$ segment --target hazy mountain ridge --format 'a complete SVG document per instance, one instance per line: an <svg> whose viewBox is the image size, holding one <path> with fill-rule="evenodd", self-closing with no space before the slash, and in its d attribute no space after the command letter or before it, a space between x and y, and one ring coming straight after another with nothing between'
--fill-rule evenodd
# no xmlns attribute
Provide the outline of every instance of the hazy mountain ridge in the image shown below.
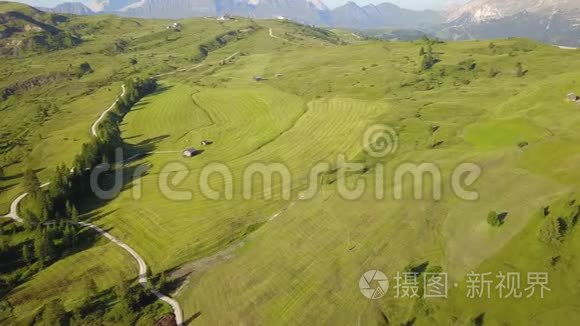
<svg viewBox="0 0 580 326"><path fill-rule="evenodd" d="M430 10L420 11L415 11L401 8L390 3L384 3L377 5L368 5L361 7L354 2L350 2L345 5L332 10L332 20L330 25L339 27L362 28L392 27L405 28L415 28L424 25L434 25L442 22L442 17L439 13ZM388 21L388 25L384 24Z"/></svg>
<svg viewBox="0 0 580 326"><path fill-rule="evenodd" d="M437 24L443 22L444 18L439 13L430 10L416 11L401 8L395 5L388 3L373 5L360 6L353 2L349 2L342 6L330 10L322 0L138 0L97 0L89 6L104 13L113 13L125 16L152 18L167 18L174 19L201 16L219 16L227 14L255 18L275 18L281 16L303 23L326 26L359 28L401 27L410 28L427 24ZM77 13L72 11L72 7L58 6L53 9L63 13Z"/></svg>
<svg viewBox="0 0 580 326"><path fill-rule="evenodd" d="M58 13L62 13L80 15L92 15L96 13L88 7L82 3L78 2L65 2L58 5L52 8L38 8L47 12Z"/></svg>
<svg viewBox="0 0 580 326"><path fill-rule="evenodd" d="M200 16L219 16L228 14L237 16L272 19L281 16L303 23L322 26L361 29L397 28L418 30L435 34L442 38L456 40L515 37L526 37L560 45L580 46L580 5L577 0L473 0L463 5L456 6L444 14L430 10L418 11L404 9L390 3L360 6L352 1L331 10L320 0L95 0L89 7L100 8L101 12L134 17L175 19ZM72 4L54 7L53 11L64 13L83 14L81 8Z"/></svg>

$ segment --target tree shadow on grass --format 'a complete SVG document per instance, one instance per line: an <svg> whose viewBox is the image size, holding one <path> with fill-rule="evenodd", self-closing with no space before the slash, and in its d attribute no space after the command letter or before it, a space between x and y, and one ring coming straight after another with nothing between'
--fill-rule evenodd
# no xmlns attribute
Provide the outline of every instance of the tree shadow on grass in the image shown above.
<svg viewBox="0 0 580 326"><path fill-rule="evenodd" d="M11 185L1 186L0 187L0 193L7 191L15 187L18 184L9 184Z"/></svg>
<svg viewBox="0 0 580 326"><path fill-rule="evenodd" d="M508 212L503 212L497 215L499 216L497 217L500 224L502 225L504 224L506 219L508 215Z"/></svg>
<svg viewBox="0 0 580 326"><path fill-rule="evenodd" d="M102 213L96 211L96 209L92 209L87 213L82 215L81 218L86 221L93 220L99 220L113 214L119 210L117 209L116 209Z"/></svg>
<svg viewBox="0 0 580 326"><path fill-rule="evenodd" d="M470 323L474 326L482 326L484 325L485 317L485 313L482 313L476 316L476 317L472 319L472 323Z"/></svg>
<svg viewBox="0 0 580 326"><path fill-rule="evenodd" d="M184 321L184 325L189 325L199 317L203 314L202 313L200 310L193 315L191 317Z"/></svg>
<svg viewBox="0 0 580 326"><path fill-rule="evenodd" d="M94 189L92 194L81 201L78 208L85 217L101 208L108 204L109 201L117 197L121 192L129 190L142 178L148 175L152 165L147 162L136 164L133 162L143 160L149 156L157 147L158 143L169 137L169 135L161 135L140 141L138 144L123 144L123 153L122 162L115 163L113 168L100 174L97 179L100 190L112 193L107 196L98 196ZM90 220L97 220L105 216L93 213Z"/></svg>
<svg viewBox="0 0 580 326"><path fill-rule="evenodd" d="M134 162L146 159L157 148L158 143L169 137L169 135L162 135L146 139L136 144L124 144L123 149L123 161L115 164L116 166L111 169L100 174L97 180L100 189L106 191L116 190L113 195L106 198L102 196L97 196L94 190L92 195L82 200L78 208L86 216L106 205L109 201L117 197L121 192L129 190L142 178L148 175L152 165L147 162L137 164L133 164ZM97 213L93 213L92 220L98 220L106 215L97 216Z"/></svg>
<svg viewBox="0 0 580 326"><path fill-rule="evenodd" d="M95 213L100 209L107 205L110 201L116 198L121 192L129 190L136 184L138 180L148 175L152 166L149 164L137 164L139 165L124 166L118 167L112 170L103 173L98 177L97 182L100 189L98 193L93 188L93 193L82 200L78 208L86 219L90 217L90 221L96 221L113 213L113 212L103 214Z"/></svg>
<svg viewBox="0 0 580 326"><path fill-rule="evenodd" d="M9 181L22 178L24 175L24 173L22 172L9 176L5 176L1 178L0 179L0 180L5 181ZM44 168L40 168L36 169L32 169L35 174L38 174L44 170L46 169Z"/></svg>
<svg viewBox="0 0 580 326"><path fill-rule="evenodd" d="M146 139L134 145L131 146L135 146L140 148L139 149L147 151L148 150L153 150L155 147L155 145L169 137L171 136L167 134L164 135L162 135Z"/></svg>
<svg viewBox="0 0 580 326"><path fill-rule="evenodd" d="M128 140L141 137L144 135L142 134L137 134L139 135L135 135L127 137L124 138L125 141Z"/></svg>

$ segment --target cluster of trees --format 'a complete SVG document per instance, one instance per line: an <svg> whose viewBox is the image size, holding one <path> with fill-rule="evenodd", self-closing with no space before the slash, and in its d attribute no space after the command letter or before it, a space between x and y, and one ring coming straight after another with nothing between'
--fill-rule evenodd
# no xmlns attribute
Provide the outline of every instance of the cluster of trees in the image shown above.
<svg viewBox="0 0 580 326"><path fill-rule="evenodd" d="M424 47L421 47L419 54L422 57L420 66L422 70L427 70L434 66L438 61L434 56L433 53L432 44L429 42L427 46L427 50L426 51Z"/></svg>
<svg viewBox="0 0 580 326"><path fill-rule="evenodd" d="M154 91L158 85L154 79L136 79L125 82L126 94L118 102L116 108L104 118L98 129L98 135L91 142L83 144L81 153L76 156L72 168L68 168L64 165L58 166L52 179L47 192L40 189L41 184L33 170L27 170L24 175L24 186L30 197L25 206L24 211L28 223L35 224L54 218L59 219L65 218L75 221L78 217L77 205L81 199L92 193L89 182L91 170L101 163L108 163L113 161L116 148L123 144L119 127L119 122L132 106L144 96Z"/></svg>
<svg viewBox="0 0 580 326"><path fill-rule="evenodd" d="M39 227L34 230L34 239L32 249L28 244L24 244L22 248L22 257L27 264L31 264L35 261L39 263L41 267L54 261L61 257L66 255L88 240L89 236L86 235L81 238L78 233L78 226L68 223L62 222L43 227Z"/></svg>
<svg viewBox="0 0 580 326"><path fill-rule="evenodd" d="M39 33L32 37L27 41L27 48L35 52L43 52L54 51L73 47L81 43L80 39L75 37L69 33L60 31L56 32L52 32L44 31L46 32Z"/></svg>
<svg viewBox="0 0 580 326"><path fill-rule="evenodd" d="M28 199L20 206L21 213L26 222L26 228L33 233L33 243L23 245L21 253L15 259L20 259L29 264L38 262L41 268L55 261L72 250L80 243L85 243L92 240L92 235L88 233L79 239L77 227L68 223L62 222L63 218L77 223L79 216L78 205L81 199L92 194L89 181L91 170L99 164L112 161L115 148L123 144L118 126L121 119L139 99L145 95L154 91L157 85L155 80L145 80L137 79L126 82L126 94L119 100L114 112L107 115L100 126L98 134L91 142L84 144L81 153L76 156L72 169L62 165L58 166L47 190L41 189L41 184L34 170L26 170L23 177L23 186L28 195ZM49 227L43 225L51 220L60 221Z"/></svg>
<svg viewBox="0 0 580 326"><path fill-rule="evenodd" d="M91 66L88 62L83 62L75 69L74 69L73 73L77 78L81 78L83 76L87 74L93 73L94 71ZM69 69L73 67L71 66L69 66Z"/></svg>
<svg viewBox="0 0 580 326"><path fill-rule="evenodd" d="M504 221L502 215L494 211L490 211L488 214L487 219L487 223L492 226L497 227L503 225Z"/></svg>
<svg viewBox="0 0 580 326"><path fill-rule="evenodd" d="M72 169L62 165L58 166L50 184L45 188L41 188L41 183L34 170L26 170L23 177L23 186L28 195L27 199L20 205L20 214L25 218L25 227L12 225L12 233L19 233L20 238L30 239L11 245L3 236L5 231L0 223L0 268L4 273L4 268L12 272L6 277L0 277L0 295L6 293L39 270L82 247L90 245L95 239L94 232L82 232L76 223L79 218L78 203L86 196L92 194L89 179L91 170L99 164L112 161L115 147L122 145L119 127L119 122L135 103L147 94L153 92L158 85L154 79L135 79L125 82L126 93L118 102L116 108L104 118L99 128L97 137L88 143L84 144L81 153L76 157ZM37 318L43 321L52 321L46 324L57 325L64 319L70 319L70 314L64 314L59 302L50 302ZM136 306L141 304L145 295L139 287L126 295L131 297Z"/></svg>
<svg viewBox="0 0 580 326"><path fill-rule="evenodd" d="M80 227L72 223L60 221L53 223L35 225L32 229L27 229L20 226L12 225L12 230L5 230L5 226L0 225L0 269L2 276L0 280L0 297L37 272L55 261L76 251L81 247L89 246L95 240L95 236L92 232L79 233ZM7 235L16 236L27 240L14 243L7 240Z"/></svg>
<svg viewBox="0 0 580 326"><path fill-rule="evenodd" d="M226 45L230 42L234 40L242 38L245 33L249 33L254 31L258 29L255 25L251 25L244 28L245 32L241 32L241 30L231 30L221 34L209 40L202 43L198 46L198 53L191 58L191 61L196 62L201 62L207 57L209 53L218 49Z"/></svg>
<svg viewBox="0 0 580 326"><path fill-rule="evenodd" d="M104 48L101 52L106 55L108 56L112 56L118 54L126 52L130 45L129 41L122 39L116 39L115 41Z"/></svg>
<svg viewBox="0 0 580 326"><path fill-rule="evenodd" d="M197 62L201 62L207 57L210 52L220 48L224 46L232 40L238 38L239 32L235 30L231 30L215 37L212 39L204 42L198 46L199 53L192 58L192 61Z"/></svg>
<svg viewBox="0 0 580 326"><path fill-rule="evenodd" d="M80 306L70 311L66 311L61 301L57 299L49 302L39 310L34 319L34 324L45 325L100 325L105 324L134 325L140 317L141 309L145 306L151 305L156 299L153 295L140 285L131 286L128 282L123 281L113 289L100 293L93 279L87 278L83 289L86 293L86 297ZM158 316L158 311L153 313Z"/></svg>
<svg viewBox="0 0 580 326"><path fill-rule="evenodd" d="M577 206L575 200L560 206L564 206L553 213L551 213L549 208L545 209L543 215L545 219L539 230L539 240L549 245L557 245L561 243L576 225L580 216L580 206Z"/></svg>

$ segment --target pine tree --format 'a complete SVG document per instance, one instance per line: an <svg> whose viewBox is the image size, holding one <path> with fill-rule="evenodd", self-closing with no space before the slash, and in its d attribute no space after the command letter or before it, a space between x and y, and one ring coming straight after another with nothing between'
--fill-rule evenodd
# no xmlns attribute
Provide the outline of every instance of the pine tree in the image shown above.
<svg viewBox="0 0 580 326"><path fill-rule="evenodd" d="M97 286L95 282L92 278L87 278L85 281L85 289L88 295L87 297L90 297L98 293L98 289Z"/></svg>
<svg viewBox="0 0 580 326"><path fill-rule="evenodd" d="M53 300L46 305L44 307L42 315L42 320L41 324L46 325L65 325L66 312L61 302L57 300Z"/></svg>
<svg viewBox="0 0 580 326"><path fill-rule="evenodd" d="M34 251L36 259L43 263L48 263L56 259L56 249L50 235L50 233L45 230L37 229L34 240Z"/></svg>
<svg viewBox="0 0 580 326"><path fill-rule="evenodd" d="M2 254L2 255L8 252L10 248L9 244L7 239L0 239L0 254Z"/></svg>
<svg viewBox="0 0 580 326"><path fill-rule="evenodd" d="M426 60L426 56L424 55L421 60L421 63L420 64L421 70L425 70L428 69Z"/></svg>
<svg viewBox="0 0 580 326"><path fill-rule="evenodd" d="M163 291L163 290L167 285L167 280L164 272L162 272L158 280L157 281L157 288L159 291Z"/></svg>
<svg viewBox="0 0 580 326"><path fill-rule="evenodd" d="M427 49L426 58L426 69L427 69L431 68L434 64L434 60L432 48L431 44L429 44Z"/></svg>
<svg viewBox="0 0 580 326"><path fill-rule="evenodd" d="M525 74L522 63L520 62L519 61L516 65L516 77L523 77Z"/></svg>
<svg viewBox="0 0 580 326"><path fill-rule="evenodd" d="M68 225L65 228L63 235L63 244L65 248L70 250L74 248L76 244L76 230L74 226Z"/></svg>
<svg viewBox="0 0 580 326"><path fill-rule="evenodd" d="M66 200L65 209L67 218L72 218L73 212L73 207L70 201L68 200Z"/></svg>
<svg viewBox="0 0 580 326"><path fill-rule="evenodd" d="M28 245L26 244L24 244L22 248L22 256L27 265L29 265L32 263L33 259L33 255Z"/></svg>
<svg viewBox="0 0 580 326"><path fill-rule="evenodd" d="M37 229L35 233L33 244L34 250L34 255L36 259L42 262L44 261L46 253L46 249L44 245L45 244L43 234L41 230Z"/></svg>
<svg viewBox="0 0 580 326"><path fill-rule="evenodd" d="M487 220L487 221L489 225L497 227L502 225L503 223L496 211L491 211L488 213Z"/></svg>
<svg viewBox="0 0 580 326"><path fill-rule="evenodd" d="M24 174L23 180L24 190L30 194L36 193L41 185L39 180L36 174L33 170L29 169L27 169Z"/></svg>
<svg viewBox="0 0 580 326"><path fill-rule="evenodd" d="M79 213L76 207L73 204L72 209L71 216L70 216L72 221L76 223L79 221Z"/></svg>
<svg viewBox="0 0 580 326"><path fill-rule="evenodd" d="M433 52L431 44L428 44L427 51L423 51L424 53L420 64L421 70L427 70L429 69L436 63L433 54Z"/></svg>
<svg viewBox="0 0 580 326"><path fill-rule="evenodd" d="M419 56L424 56L425 54L425 48L423 47L421 47L419 52Z"/></svg>
<svg viewBox="0 0 580 326"><path fill-rule="evenodd" d="M29 210L27 210L25 214L26 218L25 220L27 224L28 227L30 228L36 225L40 222L40 220L36 214Z"/></svg>
<svg viewBox="0 0 580 326"><path fill-rule="evenodd" d="M50 219L50 215L48 210L45 206L42 210L41 217L41 221L43 221L45 222L49 220Z"/></svg>
<svg viewBox="0 0 580 326"><path fill-rule="evenodd" d="M120 284L115 287L114 291L116 296L118 300L125 300L129 292L129 290L130 288L128 283L122 279L121 278Z"/></svg>

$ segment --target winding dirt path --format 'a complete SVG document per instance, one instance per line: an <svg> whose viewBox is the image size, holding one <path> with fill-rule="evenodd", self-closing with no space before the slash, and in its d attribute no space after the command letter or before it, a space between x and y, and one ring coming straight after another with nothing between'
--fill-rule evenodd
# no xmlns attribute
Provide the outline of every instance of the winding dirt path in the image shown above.
<svg viewBox="0 0 580 326"><path fill-rule="evenodd" d="M138 281L144 288L148 289L148 267L143 258L131 247L101 228L93 224L85 222L78 222L77 224L81 226L90 228L126 251L135 259L139 266L139 270ZM172 298L152 288L151 292L160 300L165 302L171 306L175 316L176 324L180 326L183 325L183 312L178 302ZM11 204L9 213L3 217L11 218L18 223L23 224L24 220L18 215L18 207L22 200L28 196L28 193L24 193L17 197ZM122 93L108 109L101 114L97 120L93 124L90 131L95 138L97 135L97 127L106 114L114 107L121 97L125 95L125 86L123 83L122 88ZM50 183L46 183L40 186L45 188ZM71 223L75 222L69 221Z"/></svg>
<svg viewBox="0 0 580 326"><path fill-rule="evenodd" d="M281 37L277 36L273 33L273 29L271 28L269 28L269 36L272 38L278 39L283 41L286 42L293 44L297 44L297 43L290 41Z"/></svg>
<svg viewBox="0 0 580 326"><path fill-rule="evenodd" d="M99 124L104 118L108 112L112 110L118 102L121 97L125 95L126 91L124 83L121 87L122 88L122 92L120 96L116 98L116 100L111 105L108 109L101 113L101 114L96 121L92 124L91 129L91 135L94 137L98 136L97 135L97 128Z"/></svg>
<svg viewBox="0 0 580 326"><path fill-rule="evenodd" d="M144 288L148 289L148 267L143 258L139 255L135 249L101 228L93 224L86 222L78 222L77 224L81 226L90 228L126 251L133 257L139 266L139 270L138 281ZM165 302L171 306L174 313L176 322L179 326L183 325L183 312L178 302L174 299L152 288L151 292L160 300ZM9 213L0 217L1 218L9 218L13 220L17 223L23 224L24 220L18 215L18 208L23 199L27 197L29 193L24 193L17 197L11 204ZM107 114L113 109L120 99L126 92L125 84L121 85L122 90L121 94L117 97L107 110L103 111L97 119L91 126L90 130L92 137L97 137L97 132L98 126ZM177 73L192 70L200 67L204 64L199 64L192 67L179 69L173 72L152 76L155 77L160 77ZM238 51L224 60L228 61L240 53ZM181 151L166 151L164 152L150 152L153 153L175 153ZM125 161L129 161L142 154L137 154ZM45 183L41 187L46 187L50 183ZM76 222L68 221L71 224Z"/></svg>
<svg viewBox="0 0 580 326"><path fill-rule="evenodd" d="M126 251L135 259L139 266L139 270L138 281L144 288L148 289L148 279L147 275L148 267L143 258L131 247L98 226L85 222L79 222L78 224L92 229ZM183 312L178 302L172 298L154 289L150 291L160 300L164 301L172 307L177 325L181 326L183 323ZM126 90L124 83L122 86L122 93L106 111L104 111L91 127L92 134L95 138L97 135L96 131L99 123L109 111L113 109L121 97L125 95ZM200 65L190 69L198 68Z"/></svg>
<svg viewBox="0 0 580 326"><path fill-rule="evenodd" d="M147 277L148 268L144 260L133 248L103 229L93 224L85 222L80 222L66 221L69 223L77 224L81 226L90 228L92 229L126 251L135 259L139 266L138 282L145 288L148 289L148 275ZM175 316L176 323L181 326L183 323L183 312L178 302L172 298L152 288L151 292L160 300L165 302L171 306ZM9 214L5 216L11 218L16 222L21 224L25 222L17 213L19 204L29 193L24 193L14 200L11 206L11 210ZM50 183L46 183L40 187L45 187Z"/></svg>
<svg viewBox="0 0 580 326"><path fill-rule="evenodd" d="M18 215L18 207L21 201L28 196L28 193L24 193L19 196L11 203L10 208L10 212L6 215L2 216L2 217L11 219L18 223L23 224L24 220ZM40 186L41 188L45 187L49 185L49 183L45 183Z"/></svg>
<svg viewBox="0 0 580 326"><path fill-rule="evenodd" d="M197 65L187 68L181 68L171 72L163 73L152 76L152 77L156 77L155 78L164 76L171 75L181 72L184 72L199 68L200 67L204 65L202 64L197 64Z"/></svg>
<svg viewBox="0 0 580 326"><path fill-rule="evenodd" d="M143 258L131 247L122 241L101 228L95 225L85 222L78 222L78 225L84 226L92 229L126 251L135 259L139 266L139 270L138 281L144 288L148 289L148 278L147 276L148 268ZM172 307L175 317L177 325L183 325L183 313L178 302L172 298L152 288L151 292L160 300L164 301Z"/></svg>

